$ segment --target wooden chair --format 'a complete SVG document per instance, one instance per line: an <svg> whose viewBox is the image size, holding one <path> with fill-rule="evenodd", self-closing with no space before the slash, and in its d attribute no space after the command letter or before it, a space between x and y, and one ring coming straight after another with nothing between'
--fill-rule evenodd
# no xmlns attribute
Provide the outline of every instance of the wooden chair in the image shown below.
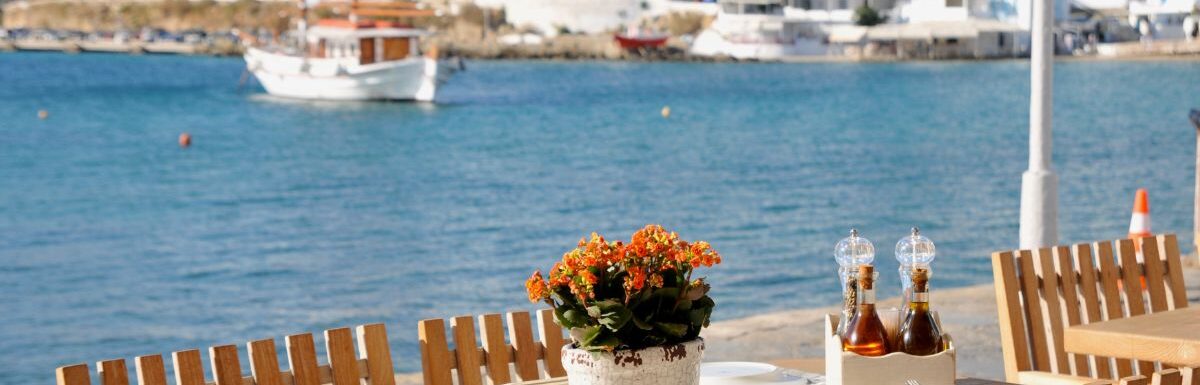
<svg viewBox="0 0 1200 385"><path fill-rule="evenodd" d="M174 385L242 385L246 384L269 385L360 385L362 380L371 385L395 385L395 376L384 324L371 324L357 327L357 334L348 328L327 329L324 334L328 360L328 364L319 364L315 351L314 337L308 333L288 336L285 340L290 370L282 370L279 364L274 339L265 339L247 343L248 357L251 375L247 377L241 367L237 345L214 346L209 349L209 356L214 382L206 382L200 351L195 349L174 352L171 356L174 368ZM163 355L155 354L137 357L135 361L138 385L167 385ZM130 383L124 358L97 362L97 374L101 385L126 385ZM56 375L58 385L91 385L88 364L78 364L57 368ZM355 333L358 340L358 353L362 358L355 357Z"/></svg>
<svg viewBox="0 0 1200 385"><path fill-rule="evenodd" d="M418 326L424 385L453 385L456 372L459 385L483 385L482 368L491 384L504 384L514 381L512 374L516 374L516 381L529 381L541 378L564 377L566 373L559 358L562 347L566 344L562 328L554 323L552 309L543 309L536 313L540 341L534 341L530 312L512 312L503 317L499 314L478 315L480 347L476 343L475 317L462 315L449 320L454 343L453 349L449 348L446 330L446 319L431 319L420 321ZM508 320L508 342L505 341L504 317Z"/></svg>
<svg viewBox="0 0 1200 385"><path fill-rule="evenodd" d="M1027 384L1102 384L1181 383L1186 376L1191 384L1200 384L1200 380L1185 368L1187 376L1171 368L1155 374L1156 363L1071 354L1063 350L1063 329L1069 326L1188 307L1177 238L1169 234L1135 240L1126 239L1029 250L995 252L992 258L1006 381ZM1138 263L1136 250L1139 243L1145 263Z"/></svg>

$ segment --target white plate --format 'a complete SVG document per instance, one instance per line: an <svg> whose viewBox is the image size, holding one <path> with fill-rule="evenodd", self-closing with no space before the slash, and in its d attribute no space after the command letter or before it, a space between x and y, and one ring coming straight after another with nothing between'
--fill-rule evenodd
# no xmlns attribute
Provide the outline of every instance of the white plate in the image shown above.
<svg viewBox="0 0 1200 385"><path fill-rule="evenodd" d="M711 362L700 364L700 385L743 385L762 384L789 385L810 384L807 379L766 363L750 362Z"/></svg>

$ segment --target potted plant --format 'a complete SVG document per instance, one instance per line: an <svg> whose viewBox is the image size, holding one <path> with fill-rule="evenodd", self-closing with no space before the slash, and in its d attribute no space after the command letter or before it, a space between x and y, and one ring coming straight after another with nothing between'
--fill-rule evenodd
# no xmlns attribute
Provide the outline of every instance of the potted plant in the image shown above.
<svg viewBox="0 0 1200 385"><path fill-rule="evenodd" d="M707 327L715 302L707 295L710 287L702 278L692 278L697 269L719 264L722 258L706 241L688 242L658 225L648 225L633 234L629 242L610 242L596 233L578 243L578 247L564 254L545 277L538 270L525 282L530 302L547 302L554 310L556 322L569 330L573 343L564 347L561 357L571 385L623 384L696 385L699 379L699 365L705 344L699 335L702 328Z"/></svg>

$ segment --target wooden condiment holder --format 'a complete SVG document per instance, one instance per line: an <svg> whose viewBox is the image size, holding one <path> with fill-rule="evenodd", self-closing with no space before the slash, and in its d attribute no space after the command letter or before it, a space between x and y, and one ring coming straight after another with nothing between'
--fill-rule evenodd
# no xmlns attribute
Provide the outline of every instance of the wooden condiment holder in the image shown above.
<svg viewBox="0 0 1200 385"><path fill-rule="evenodd" d="M879 357L868 357L843 351L842 342L836 331L840 316L827 313L825 325L825 356L826 380L828 385L954 385L956 374L956 352L949 333L942 334L946 349L936 354L927 356L915 356L900 352L895 352ZM890 340L895 342L898 332L898 324L899 310L892 309L878 311ZM934 311L935 320L941 321Z"/></svg>

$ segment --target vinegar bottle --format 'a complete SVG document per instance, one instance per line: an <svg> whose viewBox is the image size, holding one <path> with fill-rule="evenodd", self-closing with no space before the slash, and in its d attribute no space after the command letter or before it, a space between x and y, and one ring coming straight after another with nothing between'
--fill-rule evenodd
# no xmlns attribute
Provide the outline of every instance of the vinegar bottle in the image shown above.
<svg viewBox="0 0 1200 385"><path fill-rule="evenodd" d="M897 350L912 355L922 356L935 354L943 350L943 340L940 328L930 311L928 299L929 294L928 290L929 270L922 268L915 268L912 275L913 279L913 294L906 313L906 317L901 325L899 335L897 339Z"/></svg>
<svg viewBox="0 0 1200 385"><path fill-rule="evenodd" d="M858 298L858 307L846 326L845 333L842 338L843 350L851 352L864 356L883 356L890 352L886 331L875 309L875 291L874 287L875 273L872 265L860 265L857 276L859 293Z"/></svg>

